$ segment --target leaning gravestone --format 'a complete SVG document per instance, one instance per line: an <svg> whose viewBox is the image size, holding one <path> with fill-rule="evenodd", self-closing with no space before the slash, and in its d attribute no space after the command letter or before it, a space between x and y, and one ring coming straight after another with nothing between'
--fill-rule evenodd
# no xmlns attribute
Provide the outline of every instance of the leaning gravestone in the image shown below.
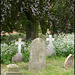
<svg viewBox="0 0 75 75"><path fill-rule="evenodd" d="M19 41L14 43L17 45L18 45L18 53L15 53L17 54L12 57L12 61L13 63L16 62L16 63L22 61L23 61L23 56L21 52L21 45L23 44L24 46L24 42L21 42L21 38L19 38Z"/></svg>
<svg viewBox="0 0 75 75"><path fill-rule="evenodd" d="M49 43L47 47L47 55L51 55L49 56L54 55L55 55L55 50L53 49L54 47L52 41L54 41L54 38L52 38L52 35L49 35L49 38L46 38L46 41L49 41Z"/></svg>
<svg viewBox="0 0 75 75"><path fill-rule="evenodd" d="M67 68L69 68L73 67L73 57L71 53L66 59L64 63L64 67Z"/></svg>
<svg viewBox="0 0 75 75"><path fill-rule="evenodd" d="M44 40L40 38L37 38L33 40L30 46L30 54L29 67L29 71L33 70L37 70L44 69L46 65L46 48Z"/></svg>
<svg viewBox="0 0 75 75"><path fill-rule="evenodd" d="M6 66L7 68L7 70L2 74L5 75L22 75L22 74L19 70L19 69L18 65L14 64L10 64Z"/></svg>

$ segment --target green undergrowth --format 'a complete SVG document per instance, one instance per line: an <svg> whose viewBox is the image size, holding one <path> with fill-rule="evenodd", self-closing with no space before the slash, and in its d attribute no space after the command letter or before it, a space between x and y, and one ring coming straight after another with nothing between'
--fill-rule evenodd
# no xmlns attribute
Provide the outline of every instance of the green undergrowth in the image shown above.
<svg viewBox="0 0 75 75"><path fill-rule="evenodd" d="M24 75L74 75L74 67L72 68L67 68L69 69L64 68L64 62L66 58L67 57L61 57L53 56L55 57L50 57L46 59L46 68L42 70L36 71L30 71L28 70L29 64L29 62L26 63L24 62L17 63L17 64L20 68L20 70L23 74ZM6 65L2 64L1 63L2 67L1 65L1 71L6 68Z"/></svg>
<svg viewBox="0 0 75 75"><path fill-rule="evenodd" d="M17 34L5 35L1 36L1 44L4 43L9 44L9 41L11 44L11 41L16 40L18 40L18 38L22 38L22 40L25 40L26 35L22 33L21 33L19 37L19 33L15 33Z"/></svg>

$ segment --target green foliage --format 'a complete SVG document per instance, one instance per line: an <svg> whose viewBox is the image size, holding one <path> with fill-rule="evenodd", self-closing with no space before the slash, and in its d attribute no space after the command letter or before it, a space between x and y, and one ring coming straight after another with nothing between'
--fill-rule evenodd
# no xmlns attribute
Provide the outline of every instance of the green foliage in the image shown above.
<svg viewBox="0 0 75 75"><path fill-rule="evenodd" d="M3 39L3 41L1 42L2 44L1 44L1 63L3 63L3 64L9 64L9 63L12 63L12 56L14 56L17 53L18 46L17 45L15 45L15 42L16 40L19 40L15 38L18 38L18 34L17 37L16 37L16 34L15 37L13 38L13 41L10 41L10 40L5 41L5 39ZM21 50L24 57L24 62L28 62L29 61L29 55L30 55L29 48L30 48L30 41L27 42L25 42L25 44L21 46ZM6 43L3 43L3 42L6 42ZM16 39L15 41L14 39ZM14 35L13 35L14 36ZM9 36L10 37L10 36Z"/></svg>
<svg viewBox="0 0 75 75"><path fill-rule="evenodd" d="M29 58L30 54L29 50L27 51L25 50L23 54L24 56L24 60L25 62L29 62Z"/></svg>
<svg viewBox="0 0 75 75"><path fill-rule="evenodd" d="M12 41L17 40L19 39L17 38L23 38L21 39L25 40L25 34L21 33L19 37L19 33L15 33L17 34L7 35L5 35L1 36L1 43L5 43L4 42L9 45L10 45ZM9 42L10 42L10 43L9 44Z"/></svg>
<svg viewBox="0 0 75 75"><path fill-rule="evenodd" d="M26 42L24 46L22 44L22 53L24 57L24 62L29 62L30 50L30 41Z"/></svg>
<svg viewBox="0 0 75 75"><path fill-rule="evenodd" d="M1 18L2 26L1 25L2 29L3 30L7 32L12 32L14 28L17 32L18 31L20 30L20 32L23 31L21 32L26 32L22 30L25 30L27 24L31 24L28 22L31 22L35 24L37 19L37 21L39 21L44 18L44 19L49 16L45 13L47 13L49 8L47 8L50 6L50 2L49 4L50 0L46 1L48 0L41 1L43 0L37 1L39 0L35 1L37 0L28 0L30 1L24 0L20 0L16 1L10 0L7 1L7 0L6 1L5 0L1 1L1 14L2 20ZM22 29L21 27L22 24ZM45 7L46 5L47 7Z"/></svg>
<svg viewBox="0 0 75 75"><path fill-rule="evenodd" d="M12 40L11 45L5 44L6 43L2 44L1 45L1 63L6 64L7 64L11 63L12 59L12 55L13 57L17 52L17 45L16 47L13 43L15 42L13 41Z"/></svg>
<svg viewBox="0 0 75 75"><path fill-rule="evenodd" d="M39 28L38 32L39 31L38 33L40 34L41 33L41 29L40 24L38 30Z"/></svg>
<svg viewBox="0 0 75 75"><path fill-rule="evenodd" d="M55 52L56 50L56 55L59 56L68 56L69 54L73 54L74 56L74 33L70 34L60 34L57 39L56 37L54 43L53 41Z"/></svg>
<svg viewBox="0 0 75 75"><path fill-rule="evenodd" d="M21 32L25 32L27 28L25 27L29 25L27 24L31 24L33 27L32 26L33 30L37 24L36 25L37 20L39 24L40 22L40 26L43 34L45 34L48 27L52 33L52 34L57 33L64 32L68 33L66 32L70 32L70 33L74 31L74 0L15 0L17 1L9 0L5 0L1 1L1 15L2 19L1 20L2 24L1 28L2 32L3 30L7 32L12 32L14 28L17 31Z"/></svg>
<svg viewBox="0 0 75 75"><path fill-rule="evenodd" d="M66 32L66 33L75 31L74 30L74 3L73 5L74 1L75 0L56 0L56 1L52 3L51 10L50 9L51 17L50 19L53 25L52 24L51 28L52 34L54 32L55 33Z"/></svg>

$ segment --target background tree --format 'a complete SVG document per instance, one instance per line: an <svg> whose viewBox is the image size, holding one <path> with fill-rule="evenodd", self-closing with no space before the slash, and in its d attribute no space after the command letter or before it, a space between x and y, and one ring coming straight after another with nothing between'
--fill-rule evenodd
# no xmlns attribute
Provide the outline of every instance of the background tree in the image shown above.
<svg viewBox="0 0 75 75"><path fill-rule="evenodd" d="M70 32L70 33L74 31L74 0L57 0L53 3L52 4L50 11L51 9L50 13L51 17L50 19L52 23L51 29L52 31L52 33L59 33L63 32L67 33Z"/></svg>
<svg viewBox="0 0 75 75"><path fill-rule="evenodd" d="M2 25L2 30L3 30L7 32L12 32L13 28L14 29L17 31L21 31L19 32L23 31L21 32L25 31L24 32L26 31L26 38L27 40L31 38L32 39L36 38L37 36L38 38L38 23L40 23L41 21L41 25L43 21L44 23L43 22L44 27L42 29L43 34L44 33L47 31L44 32L44 28L46 31L45 27L48 27L44 24L47 24L45 23L48 16L47 15L48 10L50 5L50 0L15 0L17 1L10 0L6 1L8 0L5 1L5 0L2 2L2 10L1 8L2 12L2 21L1 19Z"/></svg>
<svg viewBox="0 0 75 75"><path fill-rule="evenodd" d="M70 32L72 32L74 27L73 20L74 20L73 16L74 10L73 11L74 6L73 2L75 1L71 0L55 0L57 1L53 0L15 0L17 1L11 0L2 0L1 3L1 15L2 17L1 22L2 22L1 26L1 30L3 30L7 32L12 32L13 30L14 29L19 32L27 33L26 34L26 38L27 40L31 39L32 40L37 37L38 37L38 26L40 25L42 32L44 35L46 32L47 28L51 30L50 31L53 33L51 34L62 32L68 32L68 29L67 31L65 30L69 28L70 30Z"/></svg>

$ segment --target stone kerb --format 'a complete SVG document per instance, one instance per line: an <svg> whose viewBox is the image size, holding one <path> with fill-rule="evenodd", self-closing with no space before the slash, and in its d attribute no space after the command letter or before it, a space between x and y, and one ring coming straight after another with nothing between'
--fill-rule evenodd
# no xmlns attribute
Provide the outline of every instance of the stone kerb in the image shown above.
<svg viewBox="0 0 75 75"><path fill-rule="evenodd" d="M19 70L19 69L18 65L14 64L10 64L6 66L7 68L7 70L2 74L5 75L22 75L22 74Z"/></svg>

